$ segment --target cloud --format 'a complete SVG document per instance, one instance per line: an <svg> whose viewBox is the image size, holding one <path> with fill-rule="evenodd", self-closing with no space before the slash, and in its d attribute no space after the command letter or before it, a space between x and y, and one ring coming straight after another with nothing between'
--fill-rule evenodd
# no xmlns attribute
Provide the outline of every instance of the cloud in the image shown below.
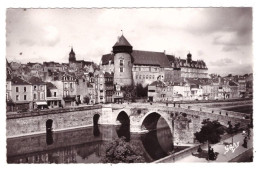
<svg viewBox="0 0 260 170"><path fill-rule="evenodd" d="M199 57L205 54L204 53L202 50L198 50L197 54Z"/></svg>
<svg viewBox="0 0 260 170"><path fill-rule="evenodd" d="M33 34L32 32L33 36L27 37L23 37L19 40L19 44L21 45L32 46L36 45L41 46L54 46L60 41L60 37L58 31L55 27L51 26L47 26L43 28L38 30L34 33Z"/></svg>
<svg viewBox="0 0 260 170"><path fill-rule="evenodd" d="M226 52L234 51L238 51L239 49L237 47L233 46L225 46L221 49Z"/></svg>
<svg viewBox="0 0 260 170"><path fill-rule="evenodd" d="M19 40L19 44L21 45L25 45L32 46L36 44L37 42L31 39L25 38L23 38Z"/></svg>
<svg viewBox="0 0 260 170"><path fill-rule="evenodd" d="M227 58L223 58L215 61L210 62L211 65L216 66L222 66L220 67L227 65L228 66L233 63L235 62L231 59Z"/></svg>

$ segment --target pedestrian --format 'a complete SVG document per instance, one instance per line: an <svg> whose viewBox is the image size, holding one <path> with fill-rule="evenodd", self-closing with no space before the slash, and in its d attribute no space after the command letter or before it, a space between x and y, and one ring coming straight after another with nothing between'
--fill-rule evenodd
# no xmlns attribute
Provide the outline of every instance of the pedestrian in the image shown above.
<svg viewBox="0 0 260 170"><path fill-rule="evenodd" d="M247 137L245 137L244 140L244 142L242 146L245 148L247 148L247 140L248 142Z"/></svg>
<svg viewBox="0 0 260 170"><path fill-rule="evenodd" d="M175 108L175 101L173 104Z"/></svg>

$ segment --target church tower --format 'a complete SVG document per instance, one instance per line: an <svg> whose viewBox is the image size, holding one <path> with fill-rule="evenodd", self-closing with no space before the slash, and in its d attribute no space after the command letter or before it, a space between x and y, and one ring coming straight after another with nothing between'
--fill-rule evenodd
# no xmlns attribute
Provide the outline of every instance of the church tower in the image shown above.
<svg viewBox="0 0 260 170"><path fill-rule="evenodd" d="M132 85L133 81L132 74L133 58L131 54L132 52L132 47L130 44L123 35L118 39L118 40L113 47L114 59L114 69L115 67L114 74L114 84L118 84L122 86L128 85Z"/></svg>
<svg viewBox="0 0 260 170"><path fill-rule="evenodd" d="M187 63L190 64L191 64L192 60L192 54L191 56L190 51L187 55Z"/></svg>
<svg viewBox="0 0 260 170"><path fill-rule="evenodd" d="M76 61L76 59L75 54L73 50L73 48L71 48L71 52L69 54L69 63L77 62Z"/></svg>

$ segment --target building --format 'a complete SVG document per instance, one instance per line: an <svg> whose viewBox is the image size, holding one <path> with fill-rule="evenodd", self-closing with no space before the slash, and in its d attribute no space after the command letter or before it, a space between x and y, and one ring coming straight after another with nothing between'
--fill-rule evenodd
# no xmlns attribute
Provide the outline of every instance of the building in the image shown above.
<svg viewBox="0 0 260 170"><path fill-rule="evenodd" d="M11 94L11 98L14 103L14 107L13 111L17 111L18 112L23 111L27 111L33 108L32 101L33 101L32 92L32 85L31 83L24 80L16 76L14 76L11 80L11 87L12 85Z"/></svg>
<svg viewBox="0 0 260 170"><path fill-rule="evenodd" d="M47 90L47 94L46 98L48 107L51 108L56 108L61 107L62 104L61 103L62 98L57 87L53 84L51 82L47 82L46 85Z"/></svg>
<svg viewBox="0 0 260 170"><path fill-rule="evenodd" d="M50 72L63 71L63 69L62 65L56 62L50 61L52 62L43 62L43 71L46 72Z"/></svg>
<svg viewBox="0 0 260 170"><path fill-rule="evenodd" d="M185 78L207 78L207 67L204 61L201 60L193 61L190 52L187 56L187 59L181 59L174 56L165 54L165 52L155 52L149 51L133 50L132 46L126 39L123 35L122 35L113 47L112 53L103 55L100 64L100 69L106 72L114 72L114 84L118 84L122 86L133 84L141 84L145 86L159 79L164 82L181 82Z"/></svg>
<svg viewBox="0 0 260 170"><path fill-rule="evenodd" d="M208 72L207 74L208 69L205 62L202 60L193 61L192 59L192 55L189 53L188 52L186 60L184 59L177 59L177 61L181 69L181 77L186 78L207 78L208 76Z"/></svg>
<svg viewBox="0 0 260 170"><path fill-rule="evenodd" d="M66 73L62 76L63 90L63 96L64 104L62 105L67 106L75 106L76 104L76 97L77 93L76 88L77 79L75 75L75 74L70 73Z"/></svg>
<svg viewBox="0 0 260 170"><path fill-rule="evenodd" d="M113 101L113 97L112 99L114 92L114 86L113 81L114 77L114 73L112 72L108 73L110 72L105 72L104 76L105 84L104 82L105 86L105 102L108 103L112 103Z"/></svg>
<svg viewBox="0 0 260 170"><path fill-rule="evenodd" d="M94 70L94 63L89 61L80 60L76 60L76 55L72 47L71 50L69 54L69 68L63 68L63 70L67 69L68 70L71 72L76 72L81 70L82 69L87 72L92 72L93 74ZM66 67L64 64L63 67Z"/></svg>
<svg viewBox="0 0 260 170"><path fill-rule="evenodd" d="M134 60L131 54L132 52L132 48L133 48L123 35L118 39L118 40L113 47L114 61L114 84L118 84L122 86L132 85L133 81L132 72L132 68Z"/></svg>
<svg viewBox="0 0 260 170"><path fill-rule="evenodd" d="M46 82L42 81L39 77L31 77L29 80L29 81L32 86L32 93L33 99L32 97L33 104L33 108L36 109L41 109L48 108L46 97L47 97L47 91Z"/></svg>

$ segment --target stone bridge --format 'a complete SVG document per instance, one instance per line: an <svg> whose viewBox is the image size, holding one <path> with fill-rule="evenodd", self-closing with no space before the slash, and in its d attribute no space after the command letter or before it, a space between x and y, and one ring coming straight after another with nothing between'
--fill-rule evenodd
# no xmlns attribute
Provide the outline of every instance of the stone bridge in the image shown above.
<svg viewBox="0 0 260 170"><path fill-rule="evenodd" d="M56 110L49 110L37 112L20 113L13 115L7 115L7 137L10 138L20 136L30 135L40 133L45 133L48 128L52 128L55 131L65 130L85 127L88 126L92 126L96 124L113 125L128 123L130 124L130 132L138 133L158 128L157 123L160 120L165 120L173 135L173 143L180 144L194 143L194 133L200 130L201 126L201 123L204 119L217 120L223 125L227 125L229 120L233 125L239 122L242 126L246 126L250 121L249 119L244 119L245 115L234 112L230 112L218 110L211 110L208 108L199 108L192 106L177 106L161 104L155 104L151 105L147 103L145 104L124 104L120 105L116 104L100 105L71 108Z"/></svg>
<svg viewBox="0 0 260 170"><path fill-rule="evenodd" d="M218 120L222 125L227 126L229 121L233 124L240 123L241 127L246 127L251 121L245 118L245 114L240 113L217 110L210 110L209 108L185 106L186 107L175 106L171 105L171 106L163 104L156 104L152 105L148 104L137 105L133 104L127 104L119 105L113 104L111 105L104 105L102 109L102 114L100 118L99 124L110 124L117 125L118 123L122 123L123 119L129 119L130 123L130 132L137 133L141 133L147 130L152 130L158 128L157 123L159 119L164 119L171 130L173 137L173 142L176 144L183 144L194 143L194 133L200 130L201 126L201 122L205 119L214 120Z"/></svg>

